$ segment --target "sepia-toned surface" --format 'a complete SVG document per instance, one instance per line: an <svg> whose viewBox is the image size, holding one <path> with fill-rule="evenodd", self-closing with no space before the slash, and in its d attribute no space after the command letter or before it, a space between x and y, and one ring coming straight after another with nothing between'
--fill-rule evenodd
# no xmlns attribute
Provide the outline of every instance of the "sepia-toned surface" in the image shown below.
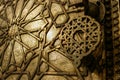
<svg viewBox="0 0 120 80"><path fill-rule="evenodd" d="M37 0L1 0L0 9L0 80L103 80L104 78L104 73L103 75L100 65L98 64L103 62L97 62L95 58L102 55L102 57L104 52L103 47L103 25L102 25L94 18L84 14L84 6L76 6L77 4L82 2L82 0L69 0L71 2L68 2L68 0ZM93 1L94 2L97 0Z"/></svg>

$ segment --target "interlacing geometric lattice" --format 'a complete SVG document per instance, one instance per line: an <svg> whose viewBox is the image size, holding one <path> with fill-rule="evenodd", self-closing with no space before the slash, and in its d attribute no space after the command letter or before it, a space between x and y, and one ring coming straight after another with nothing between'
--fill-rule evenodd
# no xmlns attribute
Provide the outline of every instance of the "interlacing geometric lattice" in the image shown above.
<svg viewBox="0 0 120 80"><path fill-rule="evenodd" d="M71 20L68 24L67 23L63 29L62 29L60 37L61 39L61 41L62 45L61 43L62 48L66 51L68 56L73 59L75 64L76 64L77 68L80 64L80 61L83 57L88 55L89 54L94 50L95 50L96 47L100 41L100 36L101 32L100 31L100 27L99 23L92 19L91 17L87 16L82 16L80 17L79 17L76 19Z"/></svg>
<svg viewBox="0 0 120 80"><path fill-rule="evenodd" d="M63 2L47 0L40 1L38 0L2 0L0 6L0 80L31 80L44 80L44 76L47 75L56 75L63 76L62 80L66 79L67 80L81 79L82 80L81 74L78 69L77 68L80 64L77 63L82 59L82 57L87 55L91 53L95 48L98 44L100 39L100 26L96 21L89 17L88 16L80 17L77 19L75 19L69 23L66 22L70 19L69 13L74 13L79 12L84 10L81 8L74 9L75 6L70 9L68 9L69 5L67 2ZM52 52L59 54L57 53L61 54L59 55L69 60L66 62L72 62L71 57L75 60L76 65L77 65L75 69L77 69L70 72L69 73L70 68L69 70L59 68L59 67L51 62L50 59ZM70 51L66 48L69 48L68 42L70 41L71 51L73 47L75 52L75 56L71 53L68 52ZM65 47L63 40L64 37L67 45L67 47ZM70 32L71 30L70 36L67 32L66 27ZM79 34L77 33L80 33L81 38L79 36L75 36ZM56 41L60 42L56 46ZM61 15L64 19L59 18ZM65 48L65 50L61 51L62 48ZM69 39L65 35L68 34ZM72 76L76 76L76 78L70 77ZM58 6L57 9L53 7ZM65 54L67 49L67 53L69 54ZM57 11L57 13L55 12L53 11ZM63 25L67 23L65 26ZM62 44L62 46L58 45ZM71 69L74 68L73 66ZM67 3L67 8L66 6ZM53 33L52 31L53 28Z"/></svg>

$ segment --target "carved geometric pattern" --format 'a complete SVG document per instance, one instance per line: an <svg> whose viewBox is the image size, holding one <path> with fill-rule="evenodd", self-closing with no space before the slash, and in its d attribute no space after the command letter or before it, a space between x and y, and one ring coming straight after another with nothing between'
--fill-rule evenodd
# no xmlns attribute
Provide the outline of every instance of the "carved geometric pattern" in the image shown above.
<svg viewBox="0 0 120 80"><path fill-rule="evenodd" d="M1 0L0 3L0 80L53 80L53 77L55 77L55 80L59 79L62 80L74 80L82 78L74 68L72 63L69 59L71 58L63 52L67 50L61 51L60 42L58 41L68 33L64 34L63 33L65 30L63 32L63 29L68 28L67 26L63 27L63 25L67 23L70 18L69 12L70 13L77 13L84 10L82 9L84 8L79 8L75 9L74 7L76 6L72 5L68 6L70 5L66 2L62 2L55 0ZM100 33L96 32L97 30L99 31L98 22L97 24L95 20L91 21L91 18L87 17L82 17L86 20L93 22L94 26L93 30L92 31L96 31L92 34L94 36L90 36L92 32L89 31L91 31L88 27L88 32L90 33L86 35L90 38L91 42L87 43L90 45L92 42L92 48L94 44L92 41L98 41L95 39L98 39ZM81 30L78 25L77 29L73 24L73 23L68 24L72 26L76 29L68 29L76 33L72 34L74 33L71 34L74 39L78 44L83 44L85 42L79 42L75 35L79 32L79 29L84 35L85 34L84 27L85 29L85 25ZM80 48L82 48L81 50L84 50L84 46L82 47L80 45L76 45ZM79 55L77 50L76 47L73 48L77 51L74 51ZM74 59L82 59L80 58L76 58L76 55ZM75 46L74 43L70 46ZM57 40L59 43L56 45ZM85 51L90 53L89 50ZM72 21L76 24L78 24L76 22ZM89 26L92 25L91 23ZM67 8L70 7L70 9ZM81 23L81 21L78 22ZM63 58L63 60L60 59ZM66 40L68 39L67 37ZM66 46L65 49L67 48ZM54 56L57 55L59 56ZM50 77L53 76L52 78Z"/></svg>
<svg viewBox="0 0 120 80"><path fill-rule="evenodd" d="M69 23L65 25L65 28L64 26L61 32L60 39L61 37L61 47L66 51L68 56L71 58L72 58L72 59L77 66L77 68L80 64L80 61L83 57L89 55L94 49L95 51L96 46L99 44L100 40L101 31L100 30L100 24L96 21L90 17L88 16L83 16L79 17L76 19L71 20Z"/></svg>

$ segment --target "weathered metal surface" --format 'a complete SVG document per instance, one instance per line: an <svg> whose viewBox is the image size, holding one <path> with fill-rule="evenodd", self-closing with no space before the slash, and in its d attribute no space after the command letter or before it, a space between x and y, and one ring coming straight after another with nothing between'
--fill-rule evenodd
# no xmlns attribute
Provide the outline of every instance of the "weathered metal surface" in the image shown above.
<svg viewBox="0 0 120 80"><path fill-rule="evenodd" d="M0 5L0 80L85 80L100 80L99 76L98 75L94 73L90 73L80 62L83 57L96 52L94 50L98 47L101 40L101 26L96 20L89 16L84 15L84 6L77 6L75 5L82 2L77 0L74 0L78 2L72 3L75 1L73 0L22 0L2 0Z"/></svg>

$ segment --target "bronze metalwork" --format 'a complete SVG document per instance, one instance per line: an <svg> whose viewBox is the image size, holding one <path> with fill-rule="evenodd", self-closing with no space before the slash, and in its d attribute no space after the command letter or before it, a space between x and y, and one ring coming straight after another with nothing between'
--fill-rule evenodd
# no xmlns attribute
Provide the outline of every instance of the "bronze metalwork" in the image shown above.
<svg viewBox="0 0 120 80"><path fill-rule="evenodd" d="M81 68L81 60L83 57L88 55L95 50L99 43L101 39L101 29L100 31L101 26L97 21L90 17L85 15L80 17L80 13L84 12L84 10L83 6L81 7L76 7L75 5L79 3L81 3L80 2L72 4L67 0L64 1L60 0L2 0L0 6L0 60L0 80L47 80L53 80L53 79L56 74L55 80L83 80L86 78L81 75L83 74L79 69L80 66ZM56 62L56 61L58 57L61 61L58 60L57 65ZM72 18L75 16L77 16L76 18ZM61 58L64 58L62 62ZM69 65L70 69L65 67L68 67ZM51 76L53 77L50 79L50 75ZM60 67L60 65L62 66L64 67Z"/></svg>
<svg viewBox="0 0 120 80"><path fill-rule="evenodd" d="M100 28L100 24L96 21L90 17L88 16L82 16L80 17L76 18L78 19L74 19L70 21L63 28L61 32L60 39L61 37L61 46L66 53L67 53L68 57L70 57L74 62L77 67L80 65L80 61L83 57L89 55L94 49L95 51L96 46L99 44L100 40L100 35L101 33Z"/></svg>

